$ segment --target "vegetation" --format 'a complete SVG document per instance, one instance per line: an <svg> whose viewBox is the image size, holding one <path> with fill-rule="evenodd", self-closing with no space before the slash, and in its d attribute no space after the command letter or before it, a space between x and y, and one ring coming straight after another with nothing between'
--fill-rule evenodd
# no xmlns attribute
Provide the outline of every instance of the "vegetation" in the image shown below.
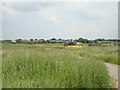
<svg viewBox="0 0 120 90"><path fill-rule="evenodd" d="M78 51L80 56L83 57L91 58L91 60L94 59L106 62L114 64L119 64L120 66L120 63L118 61L118 46L104 45L100 45L102 46L90 46L92 47L86 46L84 47L79 50L77 48L76 51Z"/></svg>
<svg viewBox="0 0 120 90"><path fill-rule="evenodd" d="M26 40L22 39L18 39L11 41L13 40L2 40L3 43L12 43L17 44L15 43L19 44L17 43L21 44L19 43L28 44L34 44L47 43L63 43L64 41L64 39L58 38L59 39L53 38L48 40L42 39L32 39ZM79 39L75 39L74 41L84 43L91 43L89 44L94 43L98 41L110 41L116 43L116 42L120 42L120 39L109 39L99 38L94 40L90 40L82 38L77 38ZM14 42L13 43L13 41L14 41Z"/></svg>
<svg viewBox="0 0 120 90"><path fill-rule="evenodd" d="M0 42L0 89L2 89L2 44Z"/></svg>
<svg viewBox="0 0 120 90"><path fill-rule="evenodd" d="M61 44L46 44L40 45L14 44L4 44L3 47L2 55L3 65L3 88L107 88L111 87L110 82L110 78L107 71L106 66L102 63L106 62L118 64L117 59L117 47L115 46L84 46L80 48L74 48L76 47L71 48L62 46L59 45ZM56 46L57 48L54 47Z"/></svg>

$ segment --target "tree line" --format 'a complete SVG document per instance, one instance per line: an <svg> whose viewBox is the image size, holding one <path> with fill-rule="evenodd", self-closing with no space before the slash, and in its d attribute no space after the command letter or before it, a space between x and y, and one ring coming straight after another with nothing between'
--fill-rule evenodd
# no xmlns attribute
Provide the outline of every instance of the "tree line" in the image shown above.
<svg viewBox="0 0 120 90"><path fill-rule="evenodd" d="M44 39L31 39L27 40L23 39L9 40L2 40L3 43L25 43L30 44L43 43L62 43L66 40L64 39L60 39L62 38L56 39L57 38L53 38L51 39L46 40ZM79 39L74 39L74 41L84 43L93 43L97 41L107 41L120 42L120 39L108 39L100 38L92 40L90 40L82 38L77 38ZM67 40L69 40L68 38Z"/></svg>

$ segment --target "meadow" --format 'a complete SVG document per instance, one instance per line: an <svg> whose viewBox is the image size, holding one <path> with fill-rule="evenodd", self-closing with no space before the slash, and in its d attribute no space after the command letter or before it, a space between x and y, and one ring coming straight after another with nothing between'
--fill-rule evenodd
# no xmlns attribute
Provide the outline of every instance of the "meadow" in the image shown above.
<svg viewBox="0 0 120 90"><path fill-rule="evenodd" d="M106 62L115 64L119 64L118 61L118 50L117 46L110 46L112 45L106 46L90 46L70 47L65 46L58 44L41 44L37 45L19 44L3 44L2 49L2 87L5 88L108 88L112 87L110 83L110 79L106 66L103 64Z"/></svg>

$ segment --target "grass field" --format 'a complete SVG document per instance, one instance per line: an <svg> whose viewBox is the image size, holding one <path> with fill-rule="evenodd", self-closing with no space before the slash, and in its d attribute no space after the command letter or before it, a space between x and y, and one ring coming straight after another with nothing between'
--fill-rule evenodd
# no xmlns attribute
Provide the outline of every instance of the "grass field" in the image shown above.
<svg viewBox="0 0 120 90"><path fill-rule="evenodd" d="M71 48L58 45L37 45L17 44L4 44L2 48L3 48L2 53L2 61L3 67L2 65L3 70L2 72L3 80L2 84L3 84L2 88L107 88L111 87L110 82L110 78L107 71L106 66L102 63L107 62L117 64L118 64L118 50L117 46L83 46L79 48L74 48L76 47Z"/></svg>

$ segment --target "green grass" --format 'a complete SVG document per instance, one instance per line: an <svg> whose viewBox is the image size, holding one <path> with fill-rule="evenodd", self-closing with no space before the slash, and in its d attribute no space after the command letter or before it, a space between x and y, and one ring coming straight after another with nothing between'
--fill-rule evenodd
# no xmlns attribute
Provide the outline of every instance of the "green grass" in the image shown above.
<svg viewBox="0 0 120 90"><path fill-rule="evenodd" d="M117 49L118 48L109 46L105 47L98 47L100 46L90 47L86 46L81 48L62 48L64 49L58 48L51 48L33 47L29 48L28 45L16 45L9 45L5 44L7 45L3 45L2 57L3 67L3 72L2 74L3 78L2 84L3 84L2 88L107 88L111 87L110 84L110 78L108 74L108 72L104 64L103 65L104 61L105 61L113 63L117 63L117 62L113 60L116 60Z"/></svg>
<svg viewBox="0 0 120 90"><path fill-rule="evenodd" d="M80 54L78 55L81 57L87 57L93 59L91 58L102 61L109 63L116 64L120 65L120 63L118 61L118 55L119 57L118 52L118 46L83 46L83 47L79 49L75 48L77 49L72 48L74 49L69 49L67 50L71 50Z"/></svg>
<svg viewBox="0 0 120 90"><path fill-rule="evenodd" d="M0 42L0 89L2 89L2 44Z"/></svg>
<svg viewBox="0 0 120 90"><path fill-rule="evenodd" d="M93 58L97 60L100 60L100 61L102 60L108 63L112 63L112 64L119 64L120 65L120 63L118 63L118 47L117 46L97 46L97 47L90 47L90 48L86 48L86 50L83 51L86 51L87 54L87 53L89 58ZM89 54L88 52L90 52ZM87 51L88 51L88 52Z"/></svg>

